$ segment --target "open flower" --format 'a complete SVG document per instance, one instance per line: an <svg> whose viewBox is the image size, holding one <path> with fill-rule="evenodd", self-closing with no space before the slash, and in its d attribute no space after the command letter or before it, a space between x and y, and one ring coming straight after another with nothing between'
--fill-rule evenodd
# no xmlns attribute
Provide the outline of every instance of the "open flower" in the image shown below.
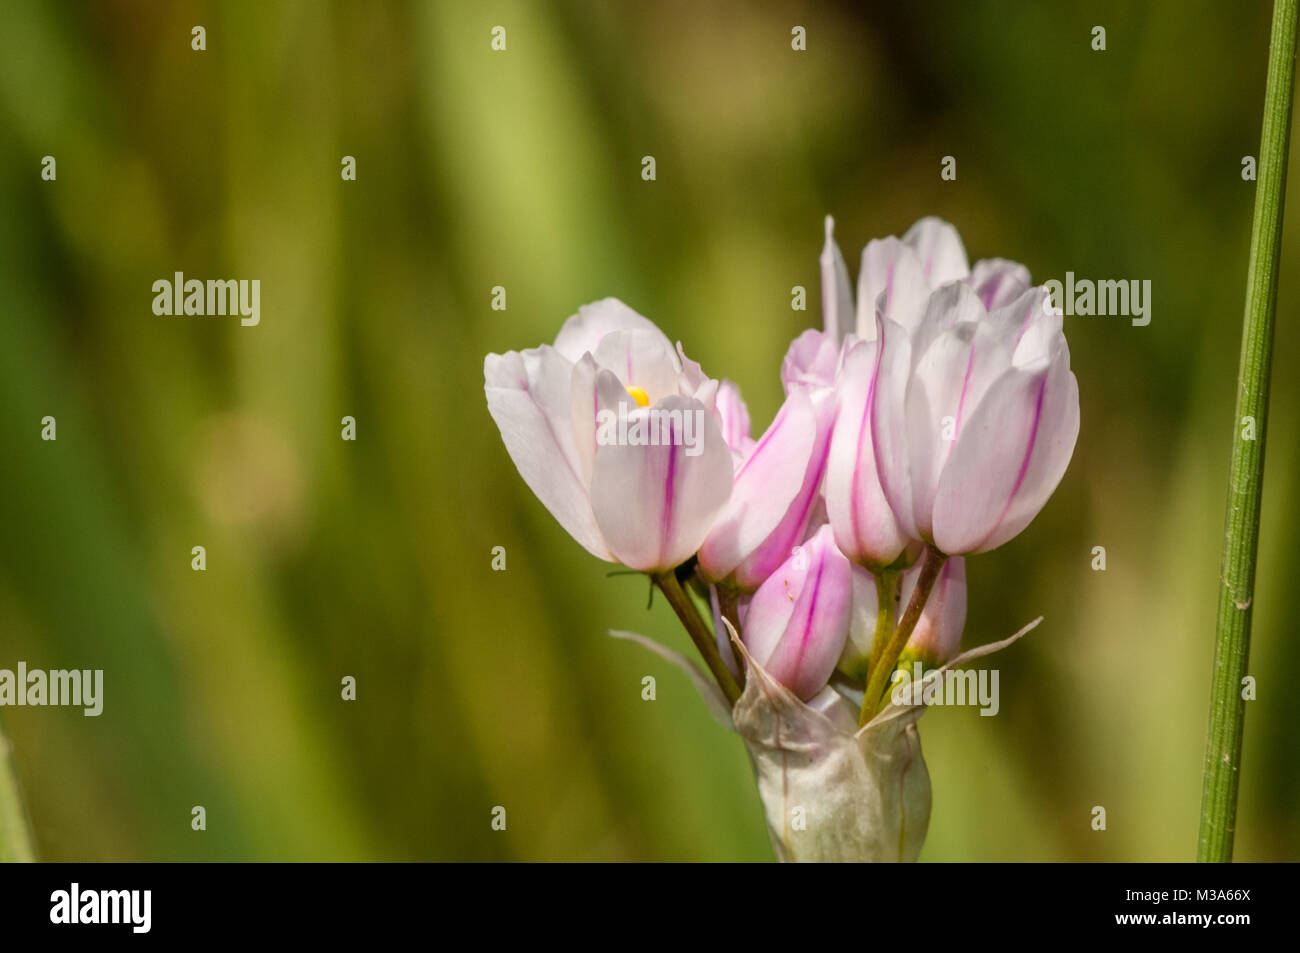
<svg viewBox="0 0 1300 953"><path fill-rule="evenodd" d="M981 260L972 269L954 227L936 218L921 219L903 237L872 240L863 251L856 304L829 217L821 262L826 330L844 338L836 379L839 409L831 443L825 490L827 513L840 549L853 561L877 570L906 557L916 542L930 542L946 553L974 553L994 548L1020 532L1035 516L1060 481L1072 453L1079 423L1077 388L1060 319L1045 306L1046 291L1032 287L1025 266L1001 259Z"/></svg>
<svg viewBox="0 0 1300 953"><path fill-rule="evenodd" d="M999 259L983 260L970 269L961 240L953 226L936 218L922 218L900 239L892 236L871 241L863 250L855 304L844 260L833 237L833 220L827 217L825 246L821 255L823 308L826 333L842 340L842 351L834 379L840 406L830 448L825 489L826 509L839 549L854 562L879 570L915 555L917 536L909 521L897 519L881 484L872 427L879 354L876 311L910 333L918 327L931 293L946 282L963 281L987 307L1000 307L1029 288L1030 275L1022 265Z"/></svg>
<svg viewBox="0 0 1300 953"><path fill-rule="evenodd" d="M583 307L563 325L554 345L490 356L485 359L485 386L488 408L524 481L559 522L580 544L598 557L650 572L670 569L691 558L732 493L732 453L724 439L717 413L718 382L709 378L649 321L612 297Z"/></svg>

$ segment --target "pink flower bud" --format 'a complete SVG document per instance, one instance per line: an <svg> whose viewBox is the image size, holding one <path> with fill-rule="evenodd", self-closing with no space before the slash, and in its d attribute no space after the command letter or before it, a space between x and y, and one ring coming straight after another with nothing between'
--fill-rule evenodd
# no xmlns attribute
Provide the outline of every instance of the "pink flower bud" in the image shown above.
<svg viewBox="0 0 1300 953"><path fill-rule="evenodd" d="M743 621L743 641L754 660L801 699L808 700L825 686L840 656L848 632L852 602L852 583L850 563L835 547L829 526L824 526L805 543L760 586L750 602Z"/></svg>
<svg viewBox="0 0 1300 953"><path fill-rule="evenodd" d="M964 558L951 556L944 565L899 661L902 666L919 659L927 666L937 666L954 657L960 645L967 608ZM849 633L838 664L839 669L849 677L865 682L878 620L877 575L854 564L852 577L853 603ZM897 623L912 597L921 568L919 563L902 574L896 589L893 619Z"/></svg>
<svg viewBox="0 0 1300 953"><path fill-rule="evenodd" d="M926 667L939 666L958 655L966 617L967 595L965 566L963 557L951 557L946 562L927 599L925 607L899 659L899 664L905 666L916 660L922 661ZM901 613L911 599L920 570L918 566L903 575L899 603Z"/></svg>
<svg viewBox="0 0 1300 953"><path fill-rule="evenodd" d="M737 471L731 497L698 551L701 574L711 581L724 583L743 592L753 592L789 555L792 549L804 539L818 500L835 414L835 395L829 388L795 385L776 419Z"/></svg>

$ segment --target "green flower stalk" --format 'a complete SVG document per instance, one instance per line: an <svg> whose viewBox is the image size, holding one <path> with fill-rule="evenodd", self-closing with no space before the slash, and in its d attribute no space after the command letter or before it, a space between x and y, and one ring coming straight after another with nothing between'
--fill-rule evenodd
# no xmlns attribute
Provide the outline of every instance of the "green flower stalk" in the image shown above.
<svg viewBox="0 0 1300 953"><path fill-rule="evenodd" d="M1276 0L1273 16L1239 370L1211 696L1197 860L1204 862L1229 862L1232 857L1245 705L1241 684L1247 673L1262 488L1269 385L1292 108L1297 38L1297 0Z"/></svg>

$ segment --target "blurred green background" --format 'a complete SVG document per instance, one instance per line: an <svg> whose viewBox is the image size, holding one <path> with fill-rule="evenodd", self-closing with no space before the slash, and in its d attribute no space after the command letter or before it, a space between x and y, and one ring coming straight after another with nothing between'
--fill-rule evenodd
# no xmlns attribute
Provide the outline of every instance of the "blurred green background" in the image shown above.
<svg viewBox="0 0 1300 953"><path fill-rule="evenodd" d="M971 564L967 646L1003 637L1041 613L1045 624L1000 657L1002 714L940 708L921 723L936 798L925 860L1188 860L1194 856L1237 352L1254 185L1241 179L1241 158L1257 154L1270 4L1200 2L847 4L643 3L10 3L0 33L0 667L104 668L105 710L3 709L43 859L279 859L757 860L771 857L745 754L674 669L604 631L631 628L687 650L677 623L637 576L615 576L568 538L516 475L483 401L482 356L548 341L579 304L613 294L655 320L713 375L738 381L760 431L780 404L779 362L791 338L819 321L817 257L828 212L854 271L862 244L934 213L958 226L971 256L1023 260L1036 277L1150 278L1154 311L1145 329L1113 316L1065 319L1082 398L1082 435L1062 487L1028 532ZM1259 695L1247 712L1237 859L1300 858L1300 697L1293 688L1300 650L1289 605L1300 563L1287 541L1297 525L1300 210L1293 181L1283 265L1252 664ZM153 315L151 282L172 275L261 279L261 324ZM809 311L791 311L791 286L809 287ZM658 677L658 701L640 700L643 675ZM942 156L957 157L957 181L939 180ZM357 181L340 180L341 156L357 157ZM57 417L58 441L40 440L42 416ZM190 570L192 546L207 547L207 572ZM356 416L357 441L340 440L341 416ZM807 52L791 51L792 26L807 27ZM58 181L41 181L42 156L56 156ZM357 677L357 701L340 700L342 676ZM190 808L206 806L207 831L191 831ZM641 156L656 156L657 181L641 180ZM491 830L492 806L507 807L508 830ZM1092 806L1107 808L1108 830L1091 830ZM507 27L507 52L489 48L496 24ZM207 28L206 52L190 49L193 25ZM1091 571L1092 547L1106 547L1108 570ZM507 311L490 310L494 285L507 288ZM507 571L491 571L492 547L506 547ZM1095 24L1107 28L1106 52L1090 49Z"/></svg>

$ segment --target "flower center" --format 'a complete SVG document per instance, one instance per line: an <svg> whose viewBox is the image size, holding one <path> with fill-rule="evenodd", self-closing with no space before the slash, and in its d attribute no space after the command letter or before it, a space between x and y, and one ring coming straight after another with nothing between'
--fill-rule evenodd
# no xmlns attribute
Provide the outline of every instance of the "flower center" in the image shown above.
<svg viewBox="0 0 1300 953"><path fill-rule="evenodd" d="M640 407L647 407L650 402L648 395L644 389L636 386L628 386L626 389Z"/></svg>

